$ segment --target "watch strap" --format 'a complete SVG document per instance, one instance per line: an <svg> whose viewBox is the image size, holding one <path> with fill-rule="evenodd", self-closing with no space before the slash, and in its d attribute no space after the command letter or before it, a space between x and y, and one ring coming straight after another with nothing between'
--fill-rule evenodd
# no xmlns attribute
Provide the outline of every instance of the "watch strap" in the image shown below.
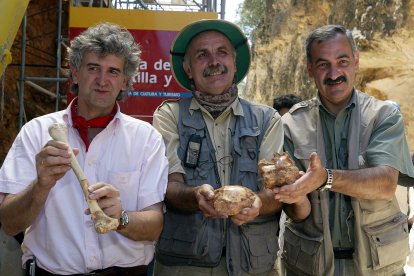
<svg viewBox="0 0 414 276"><path fill-rule="evenodd" d="M333 170L331 169L326 169L325 167L325 169L327 173L327 179L325 183L325 184L318 188L318 191L330 191L332 187L333 183Z"/></svg>

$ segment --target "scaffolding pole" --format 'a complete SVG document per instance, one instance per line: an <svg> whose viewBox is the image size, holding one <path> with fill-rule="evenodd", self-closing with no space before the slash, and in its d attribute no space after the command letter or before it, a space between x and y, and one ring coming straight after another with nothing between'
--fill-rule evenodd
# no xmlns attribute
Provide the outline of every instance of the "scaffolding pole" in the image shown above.
<svg viewBox="0 0 414 276"><path fill-rule="evenodd" d="M60 78L61 60L62 50L61 52L62 40L61 30L62 24L62 0L59 0L58 15L57 33L56 50L56 78L58 79ZM60 91L60 83L56 81L56 93L55 110L58 111L61 98Z"/></svg>
<svg viewBox="0 0 414 276"><path fill-rule="evenodd" d="M18 88L19 102L19 128L20 130L23 125L23 119L25 114L24 107L24 86L25 74L26 52L26 39L27 15L27 11L26 9L22 22L22 29L21 50L21 57L20 76Z"/></svg>

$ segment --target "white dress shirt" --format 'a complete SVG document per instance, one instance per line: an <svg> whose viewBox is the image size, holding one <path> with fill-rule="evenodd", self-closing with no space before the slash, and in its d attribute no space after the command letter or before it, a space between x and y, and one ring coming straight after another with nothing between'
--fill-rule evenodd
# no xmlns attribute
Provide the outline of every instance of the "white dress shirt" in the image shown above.
<svg viewBox="0 0 414 276"><path fill-rule="evenodd" d="M77 130L73 128L69 107L65 110L36 118L24 125L13 144L0 170L0 192L4 194L17 194L26 188L36 177L35 156L51 138L48 133L48 128L53 122L66 123L68 127L68 141L72 148L78 148L81 152L76 156L90 183L105 182L115 186L120 192L122 207L127 211L139 211L149 206L163 201L167 186L168 170L168 162L165 156L165 147L161 136L150 124L123 114L118 111L108 126L93 139L87 152ZM70 274L83 273L112 266L129 267L147 264L153 259L154 243L150 241L134 241L123 236L115 231L105 234L96 233L91 216L83 214L87 205L79 183L73 171L69 170L50 191L44 207L36 220L26 231L23 246L23 263L34 255L37 259L40 267L57 274Z"/></svg>

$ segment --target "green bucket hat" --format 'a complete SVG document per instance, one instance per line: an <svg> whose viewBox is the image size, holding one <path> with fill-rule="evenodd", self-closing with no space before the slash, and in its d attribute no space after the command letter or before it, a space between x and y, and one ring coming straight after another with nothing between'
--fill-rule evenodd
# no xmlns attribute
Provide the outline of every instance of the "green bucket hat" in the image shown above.
<svg viewBox="0 0 414 276"><path fill-rule="evenodd" d="M208 31L216 31L225 35L234 47L236 52L236 71L237 69L235 80L237 85L247 74L250 64L251 59L250 52L250 48L246 36L238 26L228 21L217 19L204 19L192 23L183 28L179 33L172 44L170 52L171 56L172 71L177 82L184 88L191 91L191 82L183 68L184 55L188 45L194 37L203 32Z"/></svg>

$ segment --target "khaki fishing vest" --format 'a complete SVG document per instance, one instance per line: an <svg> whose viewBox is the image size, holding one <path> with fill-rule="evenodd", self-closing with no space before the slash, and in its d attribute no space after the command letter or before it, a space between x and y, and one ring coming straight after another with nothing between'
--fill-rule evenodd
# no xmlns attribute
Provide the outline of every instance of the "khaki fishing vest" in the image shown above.
<svg viewBox="0 0 414 276"><path fill-rule="evenodd" d="M403 264L409 252L408 243L408 227L406 215L402 213L395 197L391 201L383 200L363 200L352 198L351 202L355 217L355 249L353 257L357 275L401 275ZM300 275L334 275L334 258L329 227L329 192L312 191L309 195L312 208L311 214L305 221L298 223L287 221L284 236L284 251L282 257L286 266ZM317 152L322 162L326 161L322 129L319 116L319 108L316 98L295 106L290 115L282 117L285 130L285 136L294 144L294 155L306 169L309 164L309 157L312 152ZM373 129L394 111L391 106L380 101L359 91L355 90L357 102L351 116L349 135L349 169L355 169L364 168L367 162L363 162L365 154Z"/></svg>
<svg viewBox="0 0 414 276"><path fill-rule="evenodd" d="M278 229L278 221L275 215L264 217L258 217L254 220L242 226L237 226L229 219L222 219L206 218L201 211L185 213L172 209L167 206L164 228L156 247L156 259L165 265L185 265L205 267L213 267L218 265L222 256L223 247L226 247L226 261L229 275L240 275L244 273L256 274L271 270L275 261L278 249L277 233ZM231 174L231 183L248 187L255 192L259 191L257 166L261 142L275 112L276 111L268 107L252 104L240 99L244 116L236 116L234 123L235 127L231 139L231 154L233 158L233 164ZM221 186L216 167L210 165L216 163L214 149L206 126L200 110L196 110L190 115L189 108L191 99L180 100L178 132L180 139L178 153L186 173L186 184L190 186L197 186L207 183L216 188ZM198 165L194 169L184 166L185 155L189 140L192 135L198 135L202 139Z"/></svg>

